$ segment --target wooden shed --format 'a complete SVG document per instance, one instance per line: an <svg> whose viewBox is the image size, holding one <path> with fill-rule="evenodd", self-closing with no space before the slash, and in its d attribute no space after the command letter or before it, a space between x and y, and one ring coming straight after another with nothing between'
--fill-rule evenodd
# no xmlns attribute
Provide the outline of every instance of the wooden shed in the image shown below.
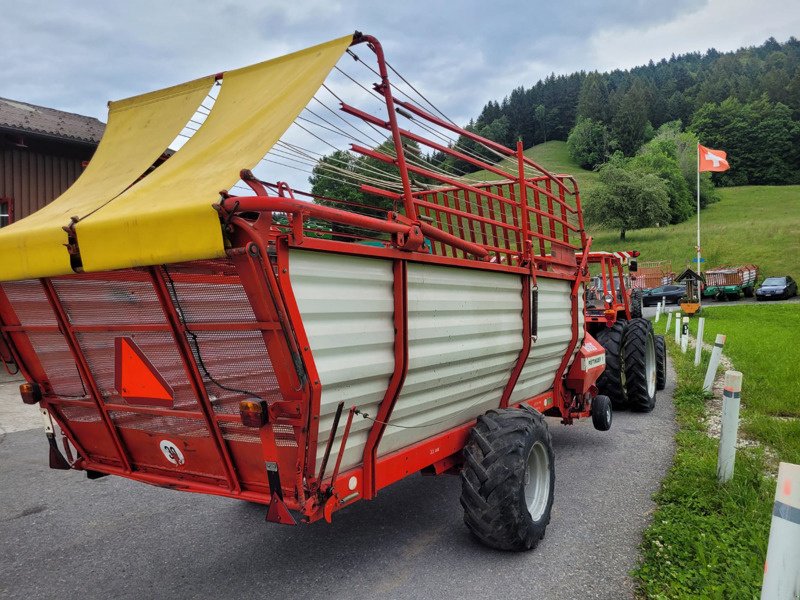
<svg viewBox="0 0 800 600"><path fill-rule="evenodd" d="M0 227L31 214L57 197L76 180L93 154L106 126L98 119L8 99L0 98Z"/></svg>

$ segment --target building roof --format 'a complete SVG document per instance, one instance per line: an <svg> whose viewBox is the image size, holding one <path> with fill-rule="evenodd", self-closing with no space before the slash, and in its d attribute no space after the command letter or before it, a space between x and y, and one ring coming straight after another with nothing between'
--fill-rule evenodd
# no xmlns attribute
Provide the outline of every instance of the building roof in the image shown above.
<svg viewBox="0 0 800 600"><path fill-rule="evenodd" d="M0 98L0 129L7 129L52 137L84 143L97 144L102 136L106 125L95 118L62 111L4 98Z"/></svg>

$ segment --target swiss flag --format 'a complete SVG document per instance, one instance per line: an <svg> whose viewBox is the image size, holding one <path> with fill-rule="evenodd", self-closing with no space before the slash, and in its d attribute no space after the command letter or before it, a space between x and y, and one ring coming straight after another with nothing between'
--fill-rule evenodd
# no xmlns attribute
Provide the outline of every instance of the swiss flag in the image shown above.
<svg viewBox="0 0 800 600"><path fill-rule="evenodd" d="M709 171L716 172L721 172L730 169L727 159L726 151L710 149L698 144L699 166L699 172L705 172Z"/></svg>

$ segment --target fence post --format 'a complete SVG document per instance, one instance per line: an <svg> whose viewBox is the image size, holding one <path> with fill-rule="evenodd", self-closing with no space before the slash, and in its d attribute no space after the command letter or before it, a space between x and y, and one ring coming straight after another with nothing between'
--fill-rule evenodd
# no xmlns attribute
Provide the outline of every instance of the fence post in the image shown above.
<svg viewBox="0 0 800 600"><path fill-rule="evenodd" d="M657 304L656 309L655 320L656 324L659 321L662 308L660 301Z"/></svg>
<svg viewBox="0 0 800 600"><path fill-rule="evenodd" d="M667 321L666 325L665 334L668 334L670 330L671 326L672 318L672 312L668 312L670 313L667 313Z"/></svg>
<svg viewBox="0 0 800 600"><path fill-rule="evenodd" d="M704 318L700 317L698 322L698 326L696 340L696 345L694 361L694 366L699 366L701 361L704 331Z"/></svg>
<svg viewBox="0 0 800 600"><path fill-rule="evenodd" d="M723 334L717 334L704 381L704 391L709 393L712 389L713 383L716 376L716 372L721 358L722 350L726 340L726 336Z"/></svg>
<svg viewBox="0 0 800 600"><path fill-rule="evenodd" d="M800 512L800 465L780 462L766 559L764 567L764 575L761 600L787 600L796 598L800 587Z"/></svg>
<svg viewBox="0 0 800 600"><path fill-rule="evenodd" d="M717 475L720 483L724 483L733 478L736 450L736 443L738 432L740 401L742 382L742 373L737 371L726 371L724 385L720 440L718 456Z"/></svg>
<svg viewBox="0 0 800 600"><path fill-rule="evenodd" d="M681 349L682 353L686 353L688 348L689 326L689 317L685 315L682 319L681 344Z"/></svg>
<svg viewBox="0 0 800 600"><path fill-rule="evenodd" d="M675 343L678 344L680 343L681 331L681 317L680 312L676 313L675 332Z"/></svg>

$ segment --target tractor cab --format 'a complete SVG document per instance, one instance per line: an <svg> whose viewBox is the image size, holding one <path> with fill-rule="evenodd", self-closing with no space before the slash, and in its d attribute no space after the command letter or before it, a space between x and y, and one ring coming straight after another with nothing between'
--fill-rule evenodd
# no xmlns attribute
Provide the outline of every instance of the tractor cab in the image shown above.
<svg viewBox="0 0 800 600"><path fill-rule="evenodd" d="M586 321L590 323L603 323L610 327L619 319L629 320L641 316L641 293L635 286L636 273L638 269L637 258L641 254L637 251L613 252L596 251L590 252L588 262L594 273L587 287L585 300L586 312Z"/></svg>

